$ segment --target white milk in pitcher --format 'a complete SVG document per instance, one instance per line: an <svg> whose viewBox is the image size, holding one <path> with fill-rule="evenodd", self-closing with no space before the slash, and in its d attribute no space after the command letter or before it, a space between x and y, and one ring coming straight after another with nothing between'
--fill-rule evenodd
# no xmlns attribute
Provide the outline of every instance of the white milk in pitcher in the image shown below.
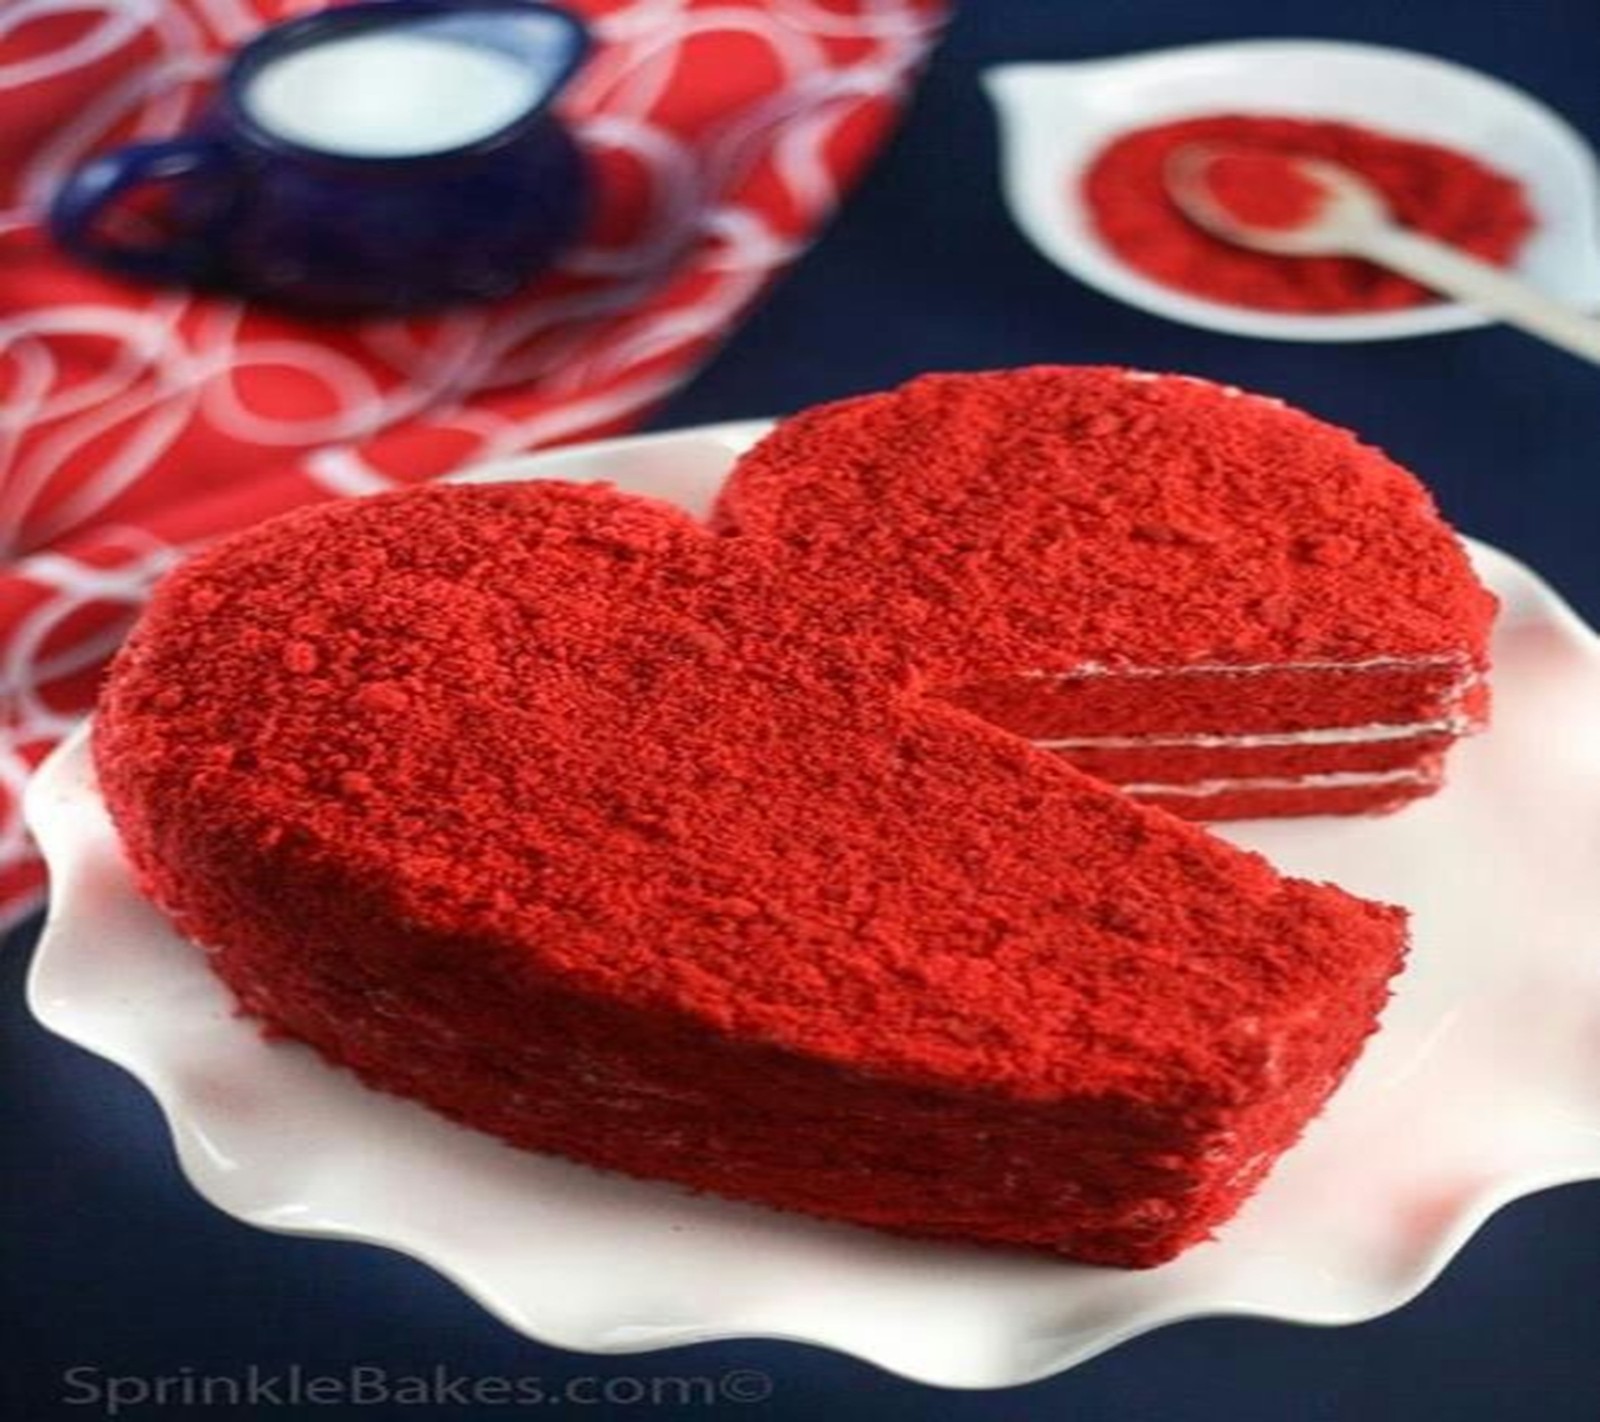
<svg viewBox="0 0 1600 1422"><path fill-rule="evenodd" d="M248 81L243 102L253 121L288 141L334 155L362 158L396 158L442 152L488 137L519 118L542 99L550 78L511 54L441 35L397 29L365 32L313 44L268 63Z"/></svg>

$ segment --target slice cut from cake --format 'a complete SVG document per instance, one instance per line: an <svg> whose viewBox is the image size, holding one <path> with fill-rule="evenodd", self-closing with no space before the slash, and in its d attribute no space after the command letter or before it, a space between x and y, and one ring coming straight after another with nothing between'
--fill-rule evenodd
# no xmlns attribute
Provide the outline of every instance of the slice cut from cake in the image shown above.
<svg viewBox="0 0 1600 1422"><path fill-rule="evenodd" d="M1405 943L1402 912L1277 874L1266 862L1129 797L937 695L897 638L858 635L860 607L826 574L758 538L716 538L678 513L601 488L532 484L428 489L306 510L247 532L167 578L111 674L93 735L103 791L140 880L259 1019L388 1088L525 1147L756 1201L909 1232L1031 1245L1090 1261L1143 1267L1168 1259L1228 1217L1324 1102L1372 1032ZM1054 680L1017 678L1030 707L1063 699Z"/></svg>
<svg viewBox="0 0 1600 1422"><path fill-rule="evenodd" d="M1211 818L1389 809L1439 787L1445 750L1485 718L1488 637L1495 604L1416 478L1350 434L1278 402L1195 379L1089 367L1042 367L1009 372L923 377L898 390L813 409L788 420L739 463L719 505L723 529L774 542L856 604L862 625L907 648L927 689L1179 815Z"/></svg>

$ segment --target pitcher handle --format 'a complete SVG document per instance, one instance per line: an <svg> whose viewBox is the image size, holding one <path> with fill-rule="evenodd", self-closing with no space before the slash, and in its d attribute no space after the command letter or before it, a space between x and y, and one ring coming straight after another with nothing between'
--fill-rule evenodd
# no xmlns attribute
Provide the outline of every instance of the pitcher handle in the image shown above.
<svg viewBox="0 0 1600 1422"><path fill-rule="evenodd" d="M205 138L183 137L168 140L133 144L99 155L72 174L54 197L48 217L54 240L73 256L114 272L139 279L176 283L198 283L213 275L217 254L198 234L182 234L166 246L143 246L109 240L96 232L97 221L112 203L133 189L149 183L203 179L224 173L232 164L225 145Z"/></svg>

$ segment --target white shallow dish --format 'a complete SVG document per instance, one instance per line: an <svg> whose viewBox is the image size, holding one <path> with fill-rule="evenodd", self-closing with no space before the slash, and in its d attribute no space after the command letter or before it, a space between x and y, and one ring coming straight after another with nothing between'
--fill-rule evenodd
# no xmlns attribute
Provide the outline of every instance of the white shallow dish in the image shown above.
<svg viewBox="0 0 1600 1422"><path fill-rule="evenodd" d="M1175 48L1105 60L1000 66L986 71L983 81L1000 114L1003 193L1015 220L1041 253L1080 280L1119 300L1172 320L1240 335L1302 341L1380 340L1487 325L1487 318L1456 303L1438 303L1400 311L1327 315L1261 312L1189 295L1160 284L1127 265L1098 238L1083 202L1079 179L1095 155L1114 138L1131 130L1178 119L1217 113L1255 112L1338 119L1444 144L1477 157L1525 183L1540 224L1515 267L1530 282L1580 310L1600 308L1600 176L1589 144L1563 118L1528 94L1485 74L1426 55L1378 46L1318 40L1252 40Z"/></svg>
<svg viewBox="0 0 1600 1422"><path fill-rule="evenodd" d="M218 1208L265 1229L376 1242L415 1256L454 1280L508 1325L543 1341L592 1352L627 1352L727 1337L776 1336L835 1348L930 1384L987 1388L1041 1378L1161 1324L1203 1315L1248 1314L1324 1325L1365 1320L1400 1305L1424 1287L1500 1204L1548 1185L1600 1175L1600 875L1600 642L1535 575L1494 549L1475 547L1479 569L1506 602L1497 641L1496 728L1457 752L1448 790L1391 818L1236 824L1227 833L1289 869L1414 909L1415 949L1381 1031L1327 1112L1221 1237L1156 1270L1124 1273L1015 1252L911 1241L711 1199L514 1150L362 1085L297 1045L264 1042L188 945L136 893L96 790L81 733L46 762L29 790L28 817L50 864L53 904L29 985L33 1010L51 1029L133 1072L162 1103L188 1178ZM764 428L748 423L621 440L515 461L473 477L604 479L704 511L734 455Z"/></svg>

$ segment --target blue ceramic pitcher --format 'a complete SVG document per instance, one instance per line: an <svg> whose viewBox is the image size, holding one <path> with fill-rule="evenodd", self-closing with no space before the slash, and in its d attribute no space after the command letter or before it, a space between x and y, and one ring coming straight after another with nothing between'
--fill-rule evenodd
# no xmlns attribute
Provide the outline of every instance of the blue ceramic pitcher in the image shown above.
<svg viewBox="0 0 1600 1422"><path fill-rule="evenodd" d="M366 0L300 17L268 29L235 53L211 102L191 132L165 141L131 144L97 157L70 178L52 204L51 227L58 242L73 255L130 278L216 288L323 312L406 311L505 295L547 264L581 227L589 180L580 153L550 106L587 54L588 33L572 14L532 0ZM138 245L109 235L101 218L124 195L153 183L169 185L168 238Z"/></svg>

